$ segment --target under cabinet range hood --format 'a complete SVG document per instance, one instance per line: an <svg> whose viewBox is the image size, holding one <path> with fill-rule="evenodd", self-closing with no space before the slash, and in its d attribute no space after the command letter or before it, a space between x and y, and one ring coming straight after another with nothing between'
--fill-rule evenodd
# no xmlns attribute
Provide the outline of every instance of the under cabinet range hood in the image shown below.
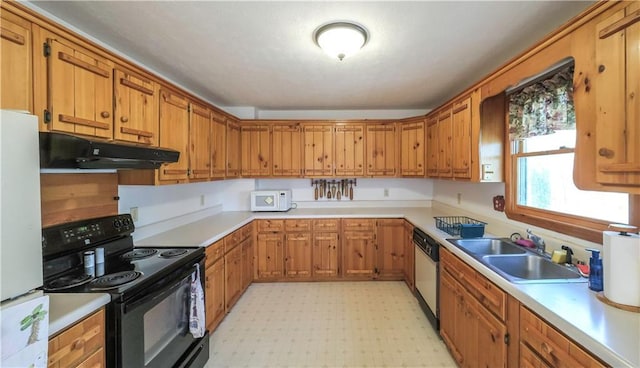
<svg viewBox="0 0 640 368"><path fill-rule="evenodd" d="M118 142L106 141L61 133L45 132L39 132L40 164L41 169L48 168L108 169L155 169L166 163L178 162L180 152L170 149Z"/></svg>

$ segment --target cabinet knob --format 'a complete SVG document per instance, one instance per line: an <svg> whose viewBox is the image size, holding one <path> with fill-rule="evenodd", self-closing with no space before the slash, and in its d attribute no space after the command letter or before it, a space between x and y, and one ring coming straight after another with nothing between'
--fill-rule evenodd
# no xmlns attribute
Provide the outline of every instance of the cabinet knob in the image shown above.
<svg viewBox="0 0 640 368"><path fill-rule="evenodd" d="M120 119L120 121L124 123L128 122L128 118L126 116L122 116Z"/></svg>
<svg viewBox="0 0 640 368"><path fill-rule="evenodd" d="M84 339L80 339L76 341L72 344L72 350L79 350L83 348L85 344L85 340Z"/></svg>
<svg viewBox="0 0 640 368"><path fill-rule="evenodd" d="M613 158L614 156L614 151L606 148L600 148L598 151L599 156L609 158Z"/></svg>
<svg viewBox="0 0 640 368"><path fill-rule="evenodd" d="M105 111L101 112L100 116L103 118L108 118L110 117L110 113L108 111Z"/></svg>

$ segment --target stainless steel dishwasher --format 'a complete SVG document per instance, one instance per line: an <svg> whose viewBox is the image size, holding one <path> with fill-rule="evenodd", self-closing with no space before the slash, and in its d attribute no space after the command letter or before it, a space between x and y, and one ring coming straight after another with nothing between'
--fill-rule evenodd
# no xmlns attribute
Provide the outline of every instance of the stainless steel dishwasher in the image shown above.
<svg viewBox="0 0 640 368"><path fill-rule="evenodd" d="M435 330L439 330L439 300L438 296L439 278L439 243L427 234L416 227L413 233L413 240L415 247L415 278L416 296L420 304L428 319L433 326Z"/></svg>

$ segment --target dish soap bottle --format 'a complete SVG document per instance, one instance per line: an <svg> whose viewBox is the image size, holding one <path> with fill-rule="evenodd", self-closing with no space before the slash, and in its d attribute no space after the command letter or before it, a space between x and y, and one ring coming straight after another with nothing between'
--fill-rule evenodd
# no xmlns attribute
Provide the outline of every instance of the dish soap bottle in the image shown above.
<svg viewBox="0 0 640 368"><path fill-rule="evenodd" d="M585 249L592 253L589 264L590 269L588 286L591 290L598 291L603 291L603 265L602 260L600 257L600 251L596 249Z"/></svg>

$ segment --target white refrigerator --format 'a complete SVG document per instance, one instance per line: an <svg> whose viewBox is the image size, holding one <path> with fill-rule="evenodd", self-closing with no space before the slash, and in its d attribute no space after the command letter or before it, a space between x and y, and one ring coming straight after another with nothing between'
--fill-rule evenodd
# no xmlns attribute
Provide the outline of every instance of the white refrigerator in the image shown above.
<svg viewBox="0 0 640 368"><path fill-rule="evenodd" d="M0 330L1 334L0 355L0 367L46 367L48 340L48 316L49 302L47 297L38 288L43 285L40 195L39 141L37 117L23 112L0 110L0 303Z"/></svg>

